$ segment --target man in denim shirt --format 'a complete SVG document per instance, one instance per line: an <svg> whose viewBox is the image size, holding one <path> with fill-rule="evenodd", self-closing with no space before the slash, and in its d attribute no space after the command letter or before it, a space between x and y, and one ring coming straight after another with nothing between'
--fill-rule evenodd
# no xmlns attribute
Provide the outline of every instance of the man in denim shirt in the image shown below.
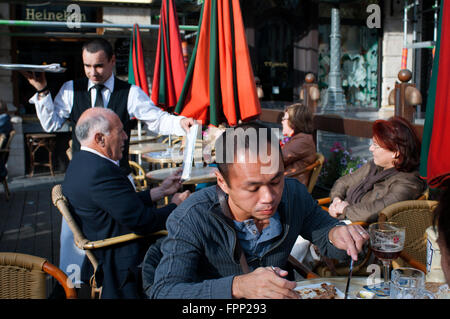
<svg viewBox="0 0 450 319"><path fill-rule="evenodd" d="M266 127L253 123L247 123L228 130L216 141L216 161L218 165L217 179L218 187L212 186L195 193L174 210L166 222L168 236L162 241L161 250L154 246L148 251L143 267L144 288L149 298L298 298L293 290L297 284L286 270L289 253L299 235L313 242L324 256L341 259L348 254L355 260L364 243L370 238L362 226L345 226L320 208L304 186L296 180L284 177L284 167L278 142ZM245 253L245 262L240 262L241 250ZM159 252L162 257L155 271ZM218 197L224 195L221 205ZM230 218L225 215L228 210Z"/></svg>

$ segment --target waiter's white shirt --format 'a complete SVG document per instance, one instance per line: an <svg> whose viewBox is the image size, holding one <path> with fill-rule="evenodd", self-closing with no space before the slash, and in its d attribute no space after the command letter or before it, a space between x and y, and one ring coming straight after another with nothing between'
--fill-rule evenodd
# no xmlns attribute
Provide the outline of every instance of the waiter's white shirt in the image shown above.
<svg viewBox="0 0 450 319"><path fill-rule="evenodd" d="M154 104L141 88L135 85L131 85L127 102L127 107L130 117L134 117L146 123L149 130L158 134L167 135L171 134L181 136L186 134L180 124L180 120L185 117L172 115L162 110ZM64 83L53 101L50 93L39 100L37 92L29 101L30 104L35 104L36 112L42 126L46 132L50 132L58 130L69 117L72 110L74 93L73 84L73 80ZM104 83L105 87L102 91L103 99L105 107L107 107L111 94L114 89L114 73L110 78ZM91 106L95 104L96 90L89 90L95 84L88 80L88 90L91 96Z"/></svg>

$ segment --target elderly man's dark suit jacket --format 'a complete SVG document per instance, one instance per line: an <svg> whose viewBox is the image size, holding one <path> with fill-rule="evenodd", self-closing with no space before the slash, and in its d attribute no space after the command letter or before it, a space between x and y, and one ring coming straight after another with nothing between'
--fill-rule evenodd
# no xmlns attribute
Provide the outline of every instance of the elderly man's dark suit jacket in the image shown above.
<svg viewBox="0 0 450 319"><path fill-rule="evenodd" d="M176 206L172 204L160 209L153 208L149 191L136 193L129 180L114 163L93 153L85 151L76 152L67 169L63 186L63 192L71 204L82 231L89 240L98 240L130 233L145 234L164 229L167 217ZM95 254L99 260L99 267L96 278L102 280L103 287L102 298L140 298L138 292L141 286L139 279L137 266L141 263L148 247L141 241L135 241L125 244L117 245L110 248L95 250ZM83 270L89 266L86 258Z"/></svg>

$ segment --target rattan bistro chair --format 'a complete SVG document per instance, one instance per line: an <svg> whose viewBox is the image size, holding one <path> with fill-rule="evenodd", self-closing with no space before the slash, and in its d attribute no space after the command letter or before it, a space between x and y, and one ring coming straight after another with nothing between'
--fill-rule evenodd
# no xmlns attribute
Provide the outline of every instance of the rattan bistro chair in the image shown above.
<svg viewBox="0 0 450 319"><path fill-rule="evenodd" d="M406 227L405 244L399 258L393 261L393 268L408 266L419 269L426 273L426 262L427 246L426 229L433 224L433 212L439 202L428 200L418 199L414 200L403 201L389 205L380 211L378 215L378 222L395 222ZM327 264L321 264L313 270L323 277L347 275L348 271L348 265L341 264L337 264L336 261L324 258ZM352 273L362 275L367 275L366 268L369 264L375 262L374 258L369 250L362 261L354 269ZM360 224L364 227L369 225L366 223L357 222L351 224Z"/></svg>
<svg viewBox="0 0 450 319"><path fill-rule="evenodd" d="M145 172L143 168L137 163L133 161L129 161L130 169L131 167L132 172L131 172L136 189L136 191L143 191L147 189L148 189L148 185Z"/></svg>
<svg viewBox="0 0 450 319"><path fill-rule="evenodd" d="M2 144L4 144L4 140L6 139L6 135L4 134L0 134L0 161L1 161L6 165L7 162L9 157L11 143L15 134L15 130L12 130L9 135L9 137L6 142L5 146L1 148ZM10 192L8 187L7 178L8 177L3 177L5 178L0 178L4 188L6 199L8 201L10 197Z"/></svg>
<svg viewBox="0 0 450 319"><path fill-rule="evenodd" d="M287 177L300 175L306 172L310 172L310 175L309 180L306 186L307 186L308 192L311 194L314 188L318 178L324 162L324 157L321 153L317 153L316 156L316 161L303 169L299 171L291 170L293 171L287 171L283 174Z"/></svg>
<svg viewBox="0 0 450 319"><path fill-rule="evenodd" d="M48 274L58 281L64 289L67 299L77 299L77 294L75 288L71 286L71 282L65 273L57 267L50 263L44 258L26 254L7 252L0 252L0 299L46 299L47 288L46 279Z"/></svg>
<svg viewBox="0 0 450 319"><path fill-rule="evenodd" d="M100 298L102 287L98 285L95 276L99 263L92 251L98 249L124 243L144 237L143 236L132 233L96 241L89 241L83 233L72 215L69 203L63 194L61 185L60 184L53 186L52 193L52 199L53 203L58 209L66 221L72 232L74 237L74 242L78 248L85 250L86 255L93 268L93 274L90 279L91 293L91 299ZM147 235L150 236L160 236L167 235L167 231L163 230Z"/></svg>
<svg viewBox="0 0 450 319"><path fill-rule="evenodd" d="M409 200L392 204L380 211L379 215L378 222L395 222L406 228L405 241L404 248L399 258L393 261L393 267L411 266L420 269L426 273L427 243L426 229L433 224L434 210L438 206L438 201L426 200Z"/></svg>

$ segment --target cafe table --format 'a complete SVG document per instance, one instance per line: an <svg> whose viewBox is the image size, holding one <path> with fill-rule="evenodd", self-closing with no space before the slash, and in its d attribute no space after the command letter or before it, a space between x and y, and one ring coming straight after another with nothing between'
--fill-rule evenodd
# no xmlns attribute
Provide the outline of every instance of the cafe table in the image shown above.
<svg viewBox="0 0 450 319"><path fill-rule="evenodd" d="M137 144L134 144L129 146L129 154L132 155L137 155L138 157L138 161L139 165L142 165L142 157L141 159L142 154L152 152L166 150L167 148L167 144L159 143L141 143Z"/></svg>
<svg viewBox="0 0 450 319"><path fill-rule="evenodd" d="M308 286L324 283L332 284L344 295L347 281L346 275L341 277L323 277L303 280L297 282L297 289L304 287L310 287ZM361 277L355 276L351 279L349 288L348 299L357 299L356 294L360 291L365 291L364 286L368 284L368 277ZM389 297L381 297L375 295L373 299L385 299ZM339 297L336 299L344 299Z"/></svg>
<svg viewBox="0 0 450 319"><path fill-rule="evenodd" d="M216 167L205 166L207 167L192 167L190 178L182 182L183 185L194 185L202 183L216 182L216 178L215 173ZM178 167L174 167L170 168L165 168L151 171L146 175L151 183L157 183L161 182L170 175L181 168Z"/></svg>
<svg viewBox="0 0 450 319"><path fill-rule="evenodd" d="M164 165L167 165L167 167L175 167L181 165L184 159L184 155L179 146L174 146L172 147L167 147L167 149L162 151L151 152L142 154L142 160L146 161L151 165L155 164L159 164L160 168L164 168ZM201 149L197 149L194 153L194 162L203 162L202 158Z"/></svg>
<svg viewBox="0 0 450 319"><path fill-rule="evenodd" d="M143 135L141 136L131 136L130 139L130 145L142 143L153 142L157 140L160 136L156 135L152 136L153 135Z"/></svg>

